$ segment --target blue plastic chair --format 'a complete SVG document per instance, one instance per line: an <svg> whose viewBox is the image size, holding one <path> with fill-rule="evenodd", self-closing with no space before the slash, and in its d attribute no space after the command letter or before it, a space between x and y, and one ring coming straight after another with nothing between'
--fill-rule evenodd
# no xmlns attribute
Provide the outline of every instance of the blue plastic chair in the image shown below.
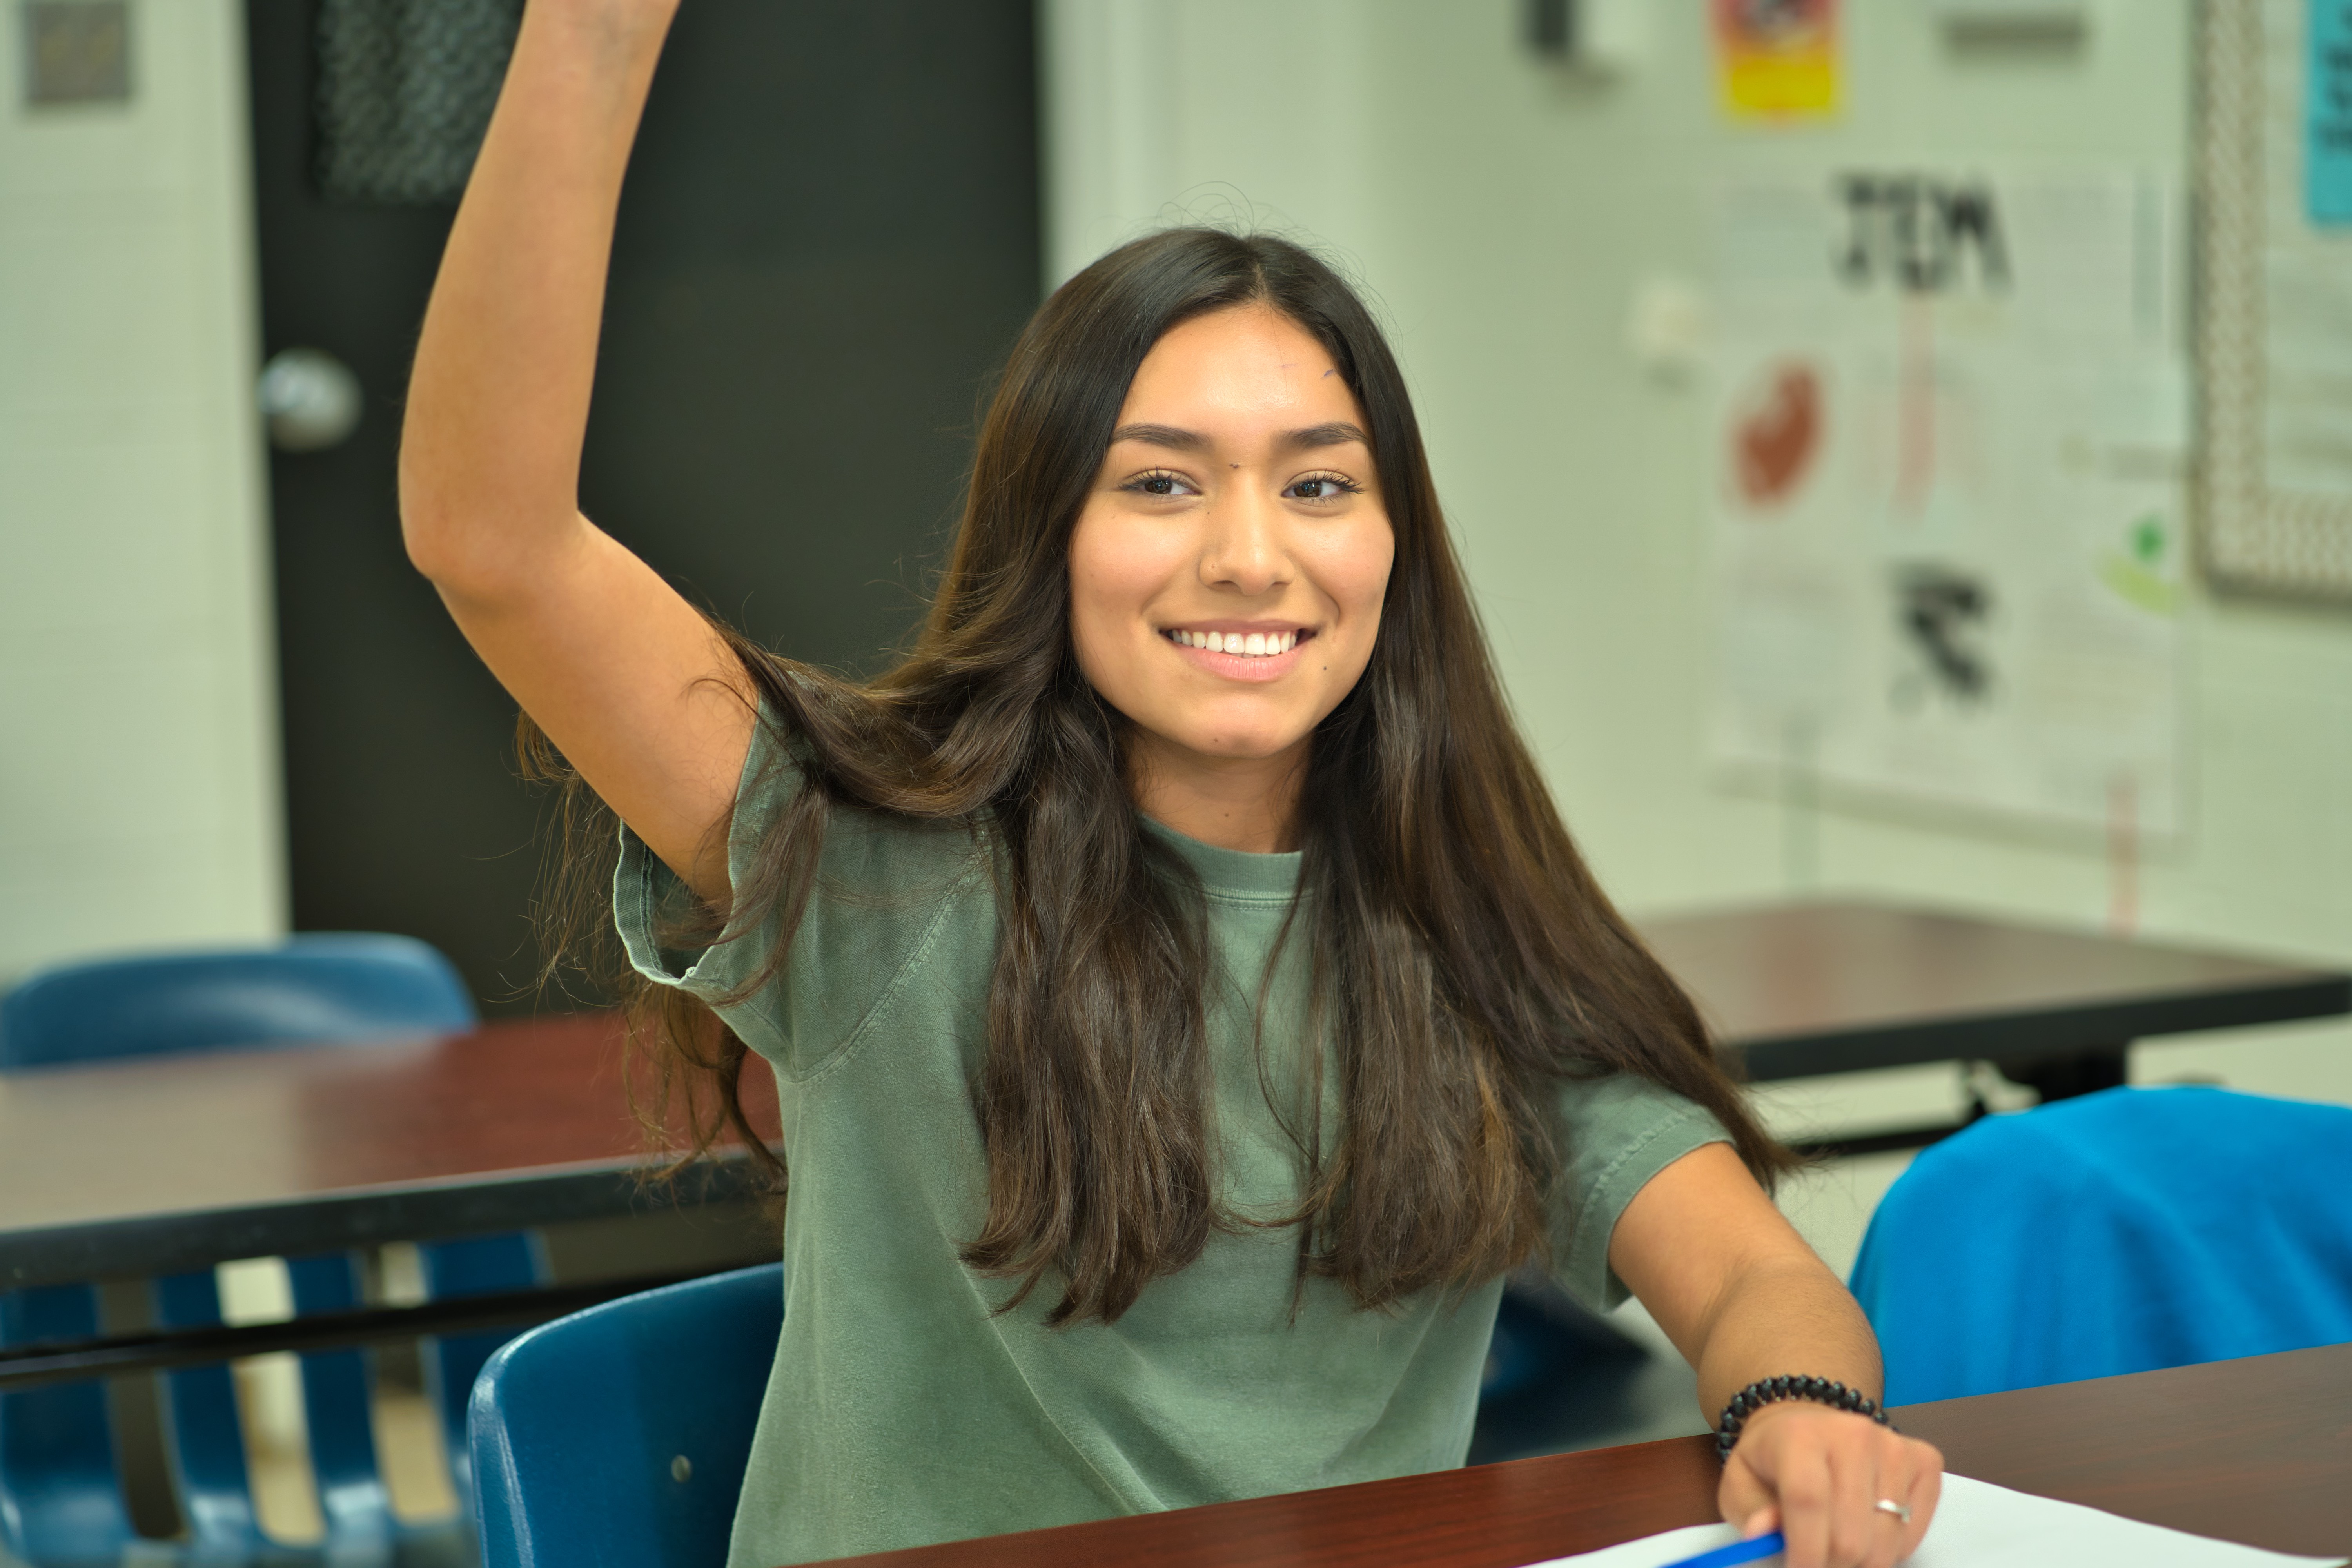
<svg viewBox="0 0 2352 1568"><path fill-rule="evenodd" d="M115 958L57 966L29 977L0 999L0 1068L23 1068L115 1058L469 1028L479 1019L461 977L440 952L415 939L367 932L296 935L278 947ZM328 1535L322 1547L304 1552L268 1541L255 1517L230 1373L225 1365L177 1370L163 1376L164 1437L192 1562L465 1562L471 1554L463 1525L409 1527L395 1521L376 1464L365 1352L352 1349L302 1357L306 1419ZM0 1396L0 1544L36 1563L115 1560L135 1537L123 1505L101 1385L91 1382ZM527 1288L545 1276L536 1238L509 1234L423 1246L428 1293L446 1297ZM87 1336L100 1331L95 1290L70 1284L0 1299L0 1343ZM361 1303L353 1258L336 1254L288 1261L297 1315L349 1309ZM205 1271L158 1279L151 1287L155 1321L163 1328L217 1325L222 1313L214 1275ZM425 1344L427 1366L468 1383L498 1336L475 1334ZM459 1498L469 1502L460 1400L443 1397L444 1427Z"/></svg>
<svg viewBox="0 0 2352 1568"><path fill-rule="evenodd" d="M782 1266L772 1264L688 1281L591 1308L527 1332L492 1355L471 1395L471 1443L479 1499L483 1568L707 1568L725 1561L735 1508L782 1319Z"/></svg>
<svg viewBox="0 0 2352 1568"><path fill-rule="evenodd" d="M1851 1281L1885 1353L1888 1404L1935 1400L2352 1342L2352 1108L2279 1100L2202 1087L2112 1089L1982 1121L1924 1152L1882 1200L1867 1231Z"/></svg>

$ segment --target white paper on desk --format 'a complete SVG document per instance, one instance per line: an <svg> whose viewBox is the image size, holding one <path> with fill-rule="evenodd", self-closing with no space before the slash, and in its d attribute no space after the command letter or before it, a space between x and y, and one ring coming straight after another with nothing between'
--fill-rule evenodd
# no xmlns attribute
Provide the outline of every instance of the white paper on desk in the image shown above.
<svg viewBox="0 0 2352 1568"><path fill-rule="evenodd" d="M2341 1565L2347 1559L2294 1556L2200 1537L1947 1473L1936 1518L1919 1551L1907 1560L1907 1568L2273 1568L2284 1564ZM1736 1541L1738 1532L1727 1524L1678 1530L1542 1564L1535 1568L1655 1568ZM1760 1568L1777 1568L1782 1558L1764 1559Z"/></svg>

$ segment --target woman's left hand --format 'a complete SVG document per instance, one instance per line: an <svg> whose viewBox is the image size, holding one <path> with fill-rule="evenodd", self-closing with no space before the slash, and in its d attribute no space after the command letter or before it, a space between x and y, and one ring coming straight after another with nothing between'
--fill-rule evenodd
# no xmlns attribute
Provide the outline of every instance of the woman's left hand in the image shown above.
<svg viewBox="0 0 2352 1568"><path fill-rule="evenodd" d="M1760 1382L1785 1375L1826 1379L1875 1397L1883 1385L1878 1345L1855 1300L1772 1205L1727 1143L1704 1144L1666 1166L1640 1189L1618 1221L1608 1250L1611 1265L1698 1372L1702 1409L1711 1414ZM1781 1399L1748 1413L1721 1480L1717 1500L1724 1517L1749 1538L1779 1529L1786 1538L1788 1568L1889 1568L1916 1549L1940 1494L1941 1454L1854 1413L1800 1399Z"/></svg>
<svg viewBox="0 0 2352 1568"><path fill-rule="evenodd" d="M1904 1436L1857 1414L1790 1399L1765 1405L1748 1417L1724 1470L1717 1499L1724 1518L1748 1538L1779 1529L1786 1537L1788 1568L1891 1568L1916 1550L1929 1523L1939 1495L1942 1457L1931 1445ZM1909 1514L1878 1507L1883 1499Z"/></svg>

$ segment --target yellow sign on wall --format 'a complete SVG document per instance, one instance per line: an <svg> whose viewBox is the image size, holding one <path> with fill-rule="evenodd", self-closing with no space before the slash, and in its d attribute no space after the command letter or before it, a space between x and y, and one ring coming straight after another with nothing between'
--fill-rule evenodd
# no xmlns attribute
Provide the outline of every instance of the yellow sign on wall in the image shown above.
<svg viewBox="0 0 2352 1568"><path fill-rule="evenodd" d="M1838 0L1711 0L1720 97L1727 112L1739 120L1785 121L1828 118L1840 107L1841 70Z"/></svg>

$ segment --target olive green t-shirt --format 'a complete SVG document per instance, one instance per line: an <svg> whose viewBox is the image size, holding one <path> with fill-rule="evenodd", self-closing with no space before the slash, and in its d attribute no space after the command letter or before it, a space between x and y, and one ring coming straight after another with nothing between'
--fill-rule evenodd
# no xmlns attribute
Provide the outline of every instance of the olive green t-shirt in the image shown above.
<svg viewBox="0 0 2352 1568"><path fill-rule="evenodd" d="M1060 1295L1049 1278L1020 1309L997 1313L1010 1289L958 1258L983 1216L986 1165L971 1088L981 1056L998 921L984 835L847 808L831 814L818 882L781 974L723 1016L775 1071L790 1180L783 1231L785 1313L734 1525L730 1568L757 1568L1455 1467L1465 1462L1501 1283L1419 1296L1391 1310L1359 1310L1332 1281L1311 1278L1297 1299L1295 1232L1248 1228L1215 1235L1194 1264L1153 1282L1117 1322L1048 1328L1044 1318ZM1251 1010L1296 886L1300 858L1219 849L1156 827L1200 874L1216 973L1209 998L1218 1162L1227 1204L1276 1213L1298 1192L1298 1156L1260 1086L1282 1081L1302 1013L1303 939L1285 942L1267 995L1262 1076ZM1649 1081L1616 1075L1561 1086L1570 1161L1555 1222L1554 1269L1569 1291L1595 1307L1622 1299L1605 1260L1612 1228L1629 1200L1659 1169L1725 1132L1707 1112ZM756 972L772 932L717 944L687 966L656 948L657 919L678 885L636 839L626 836L615 886L616 919L632 961L649 977L717 1000ZM799 775L774 759L764 728L745 769L730 847L737 876Z"/></svg>

